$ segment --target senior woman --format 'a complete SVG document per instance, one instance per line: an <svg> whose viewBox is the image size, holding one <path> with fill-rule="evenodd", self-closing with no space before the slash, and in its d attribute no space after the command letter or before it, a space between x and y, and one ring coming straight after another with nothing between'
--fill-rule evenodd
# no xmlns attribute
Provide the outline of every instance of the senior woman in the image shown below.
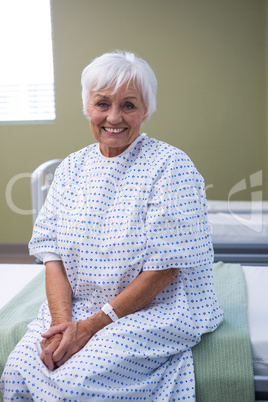
<svg viewBox="0 0 268 402"><path fill-rule="evenodd" d="M6 401L18 399L41 401L106 401L110 400L139 401L175 401L195 399L194 371L191 347L199 342L202 334L214 330L223 319L213 288L213 251L207 223L206 200L203 180L189 158L179 149L140 133L142 125L156 109L156 95L157 83L154 73L145 61L128 52L106 53L92 61L82 73L82 93L84 112L89 119L92 132L98 142L68 156L58 168L48 196L36 222L30 245L30 253L45 262L47 302L42 305L37 319L30 324L28 331L10 355L2 379L2 388Z"/></svg>

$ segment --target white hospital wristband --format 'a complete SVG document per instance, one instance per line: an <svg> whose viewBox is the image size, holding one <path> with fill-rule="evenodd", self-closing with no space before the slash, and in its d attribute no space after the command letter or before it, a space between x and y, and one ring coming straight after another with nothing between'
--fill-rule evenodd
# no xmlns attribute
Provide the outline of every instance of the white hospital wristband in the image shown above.
<svg viewBox="0 0 268 402"><path fill-rule="evenodd" d="M115 321L119 319L119 318L114 311L112 306L108 303L106 303L101 309L102 311L112 319L112 321Z"/></svg>

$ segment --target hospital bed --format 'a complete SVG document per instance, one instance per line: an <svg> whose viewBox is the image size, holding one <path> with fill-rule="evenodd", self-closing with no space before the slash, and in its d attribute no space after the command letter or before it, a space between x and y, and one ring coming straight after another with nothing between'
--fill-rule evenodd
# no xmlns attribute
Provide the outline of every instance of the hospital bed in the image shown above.
<svg viewBox="0 0 268 402"><path fill-rule="evenodd" d="M237 263L242 265L246 284L248 300L248 320L251 343L256 397L268 401L268 302L267 294L268 272L268 202L260 201L222 201L208 200L208 217L214 249L215 262L222 261L226 263ZM32 173L32 191L33 209L37 212L34 216L34 221L44 201L53 177L54 172L61 160L56 158L41 165Z"/></svg>
<svg viewBox="0 0 268 402"><path fill-rule="evenodd" d="M208 201L208 214L212 232L212 236L215 252L215 262L222 261L227 265L231 263L235 269L237 263L241 264L244 278L247 297L246 313L248 318L249 336L252 354L251 358L252 370L254 374L255 401L268 401L268 322L267 318L268 294L267 290L268 276L268 253L267 249L268 229L268 222L266 215L268 211L268 206L265 202L260 213L260 205L254 204L251 212L252 205L244 202L236 202L231 205L221 201ZM2 309L6 309L9 304L31 283L36 280L44 265L40 264L22 265L0 264L0 274L1 278L0 287L0 318ZM54 160L47 162L36 169L32 176L32 192L33 208L35 210L34 221L43 203L52 180L55 169L61 160ZM225 402L239 402L241 400L221 399ZM9 293L11 286L7 286L7 282L12 284L13 293ZM236 227L245 223L244 228ZM265 216L260 220L259 213ZM208 402L207 399L199 402Z"/></svg>
<svg viewBox="0 0 268 402"><path fill-rule="evenodd" d="M220 261L227 263L238 263L243 264L243 271L246 279L248 299L248 316L251 341L256 395L259 400L268 400L268 300L267 296L268 272L268 201L215 201L208 200L208 218L213 242L215 262Z"/></svg>
<svg viewBox="0 0 268 402"><path fill-rule="evenodd" d="M217 263L215 267L227 272L219 278L215 272L215 282L223 279L227 282L223 289L228 291L225 297L225 304L227 298L227 308L222 304L225 314L225 321L214 333L204 335L209 337L208 342L208 350L210 350L214 338L222 329L226 336L226 327L228 339L224 339L224 343L219 339L219 346L215 346L212 358L208 353L201 350L201 357L195 361L198 391L206 392L206 380L202 390L202 377L200 380L198 373L204 373L204 364L208 366L208 372L213 371L212 385L208 386L209 392L213 392L213 384L217 397L209 398L210 397L197 398L197 402L253 402L255 393L255 401L268 401L268 325L267 314L268 296L267 292L268 272L268 266L242 266L242 271L245 282L245 290L247 297L247 305L242 304L237 306L231 300L231 308L238 312L238 316L234 315L231 321L229 317L230 313L228 303L230 286L234 288L230 297L236 297L237 282L230 278L230 273L241 267L237 264ZM28 322L36 317L39 307L45 299L45 287L44 266L40 264L0 264L0 339L0 374L3 369L8 355L26 330ZM253 390L253 399L237 396L233 399L222 393L217 394L217 388L221 390L227 385L226 380L240 393L242 388L240 370L243 374L246 370L250 373L248 381L254 381ZM236 342L241 349L245 340L240 341L241 325L241 316L245 313L248 319L246 324L249 328L248 336L249 350L243 357L244 350L239 350L233 362L231 355L236 352ZM216 360L216 369L212 360L215 353L222 353L224 357L223 368L219 367ZM242 367L245 363L245 357L249 356L247 367ZM228 379L229 372L235 373L233 378ZM197 347L205 345L205 338ZM234 376L238 372L238 378Z"/></svg>

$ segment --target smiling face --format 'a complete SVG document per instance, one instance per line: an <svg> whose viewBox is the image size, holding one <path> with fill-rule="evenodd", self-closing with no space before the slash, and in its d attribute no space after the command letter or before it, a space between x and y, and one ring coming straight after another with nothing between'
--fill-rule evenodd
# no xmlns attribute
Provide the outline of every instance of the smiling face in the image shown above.
<svg viewBox="0 0 268 402"><path fill-rule="evenodd" d="M94 136L100 145L100 150L105 157L113 157L119 155L139 136L142 123L146 120L146 112L140 92L135 87L132 83L125 83L113 94L113 88L106 90L91 91L87 109L87 114L90 119L90 126Z"/></svg>

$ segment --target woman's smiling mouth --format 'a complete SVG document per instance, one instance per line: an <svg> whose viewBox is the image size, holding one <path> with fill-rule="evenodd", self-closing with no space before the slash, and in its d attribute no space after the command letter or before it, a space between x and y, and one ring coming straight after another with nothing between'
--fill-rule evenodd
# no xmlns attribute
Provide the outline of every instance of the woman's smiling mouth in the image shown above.
<svg viewBox="0 0 268 402"><path fill-rule="evenodd" d="M115 128L107 127L103 127L104 131L109 132L107 133L117 134L121 133L127 129L125 128Z"/></svg>

